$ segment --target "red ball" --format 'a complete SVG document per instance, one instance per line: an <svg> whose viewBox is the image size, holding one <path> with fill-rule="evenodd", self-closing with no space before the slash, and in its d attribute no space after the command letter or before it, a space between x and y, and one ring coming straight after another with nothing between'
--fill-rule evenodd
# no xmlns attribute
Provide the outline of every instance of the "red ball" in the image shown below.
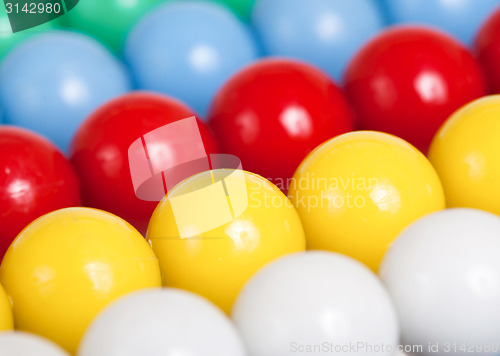
<svg viewBox="0 0 500 356"><path fill-rule="evenodd" d="M474 47L478 60L486 76L490 93L500 93L500 24L500 8L487 20L481 28L475 40Z"/></svg>
<svg viewBox="0 0 500 356"><path fill-rule="evenodd" d="M408 141L425 153L433 137L439 128L452 113L463 105L485 94L485 80L478 64L469 51L451 37L439 31L424 27L398 26L389 29L380 34L365 45L349 64L344 77L346 94L356 113L358 128L363 129L383 131L396 135Z"/></svg>
<svg viewBox="0 0 500 356"><path fill-rule="evenodd" d="M132 181L128 157L128 150L132 143L151 131L176 121L197 115L192 110L179 101L163 95L145 92L135 92L124 95L105 104L88 117L78 130L72 142L70 149L70 157L73 164L81 181L84 204L88 206L108 211L121 217L136 227L140 232L145 233L150 218L158 202L140 200L136 195ZM155 138L150 144L155 145L156 154L168 158L175 166L176 152L180 147L162 139ZM197 119L198 125L205 149L208 154L217 152L217 147L214 139L208 128Z"/></svg>
<svg viewBox="0 0 500 356"><path fill-rule="evenodd" d="M58 209L80 205L80 197L79 184L76 175L68 161L55 145L43 137L30 131L21 128L9 126L0 126L0 261L13 240L22 229L35 219L45 214Z"/></svg>
<svg viewBox="0 0 500 356"><path fill-rule="evenodd" d="M300 163L310 151L326 140L353 129L352 113L343 95L336 85L325 74L311 66L296 61L281 59L264 59L245 68L229 80L217 94L209 113L209 124L212 128L223 152L238 156L242 162L243 169L257 173L271 180L281 188L286 191L286 179L290 178Z"/></svg>

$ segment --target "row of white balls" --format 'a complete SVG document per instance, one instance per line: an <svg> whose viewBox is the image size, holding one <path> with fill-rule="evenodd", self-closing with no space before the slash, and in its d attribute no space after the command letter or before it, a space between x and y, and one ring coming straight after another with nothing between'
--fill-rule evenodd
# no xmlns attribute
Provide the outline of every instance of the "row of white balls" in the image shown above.
<svg viewBox="0 0 500 356"><path fill-rule="evenodd" d="M380 279L361 263L342 255L326 252L309 252L289 255L267 265L246 284L233 309L232 321L208 301L191 293L174 289L157 289L140 291L121 298L98 316L83 338L77 356L267 356L340 354L345 355L394 355L404 348L421 354L437 356L466 353L474 348L474 355L492 355L500 353L500 218L493 214L471 209L451 209L428 215L407 228L392 245L381 266ZM49 342L31 335L17 332L0 333L0 356L67 356L65 352Z"/></svg>

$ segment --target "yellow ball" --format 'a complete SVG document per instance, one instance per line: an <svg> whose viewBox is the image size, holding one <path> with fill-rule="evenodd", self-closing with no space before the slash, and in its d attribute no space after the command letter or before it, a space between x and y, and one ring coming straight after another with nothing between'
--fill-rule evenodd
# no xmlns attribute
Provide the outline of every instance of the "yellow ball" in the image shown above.
<svg viewBox="0 0 500 356"><path fill-rule="evenodd" d="M10 300L5 292L4 288L0 284L0 331L13 330L13 319Z"/></svg>
<svg viewBox="0 0 500 356"><path fill-rule="evenodd" d="M442 181L446 197L447 205L451 207L468 207L486 210L500 215L500 95L495 95L482 98L472 102L455 112L445 123L434 138L429 153L429 159L434 166Z"/></svg>
<svg viewBox="0 0 500 356"><path fill-rule="evenodd" d="M181 288L197 293L211 300L225 311L229 312L237 295L247 280L265 264L283 255L305 250L304 233L297 213L285 195L271 183L260 176L239 170L227 170L223 169L204 172L192 177L175 187L157 207L149 224L147 236L159 261L165 286Z"/></svg>
<svg viewBox="0 0 500 356"><path fill-rule="evenodd" d="M327 250L342 253L357 259L376 271L389 245L406 226L424 215L444 208L444 195L438 176L423 154L402 139L384 133L365 131L360 131L342 135L328 141L317 148L302 162L290 183L289 196L292 202L296 207L302 221L306 235L308 249Z"/></svg>
<svg viewBox="0 0 500 356"><path fill-rule="evenodd" d="M162 286L158 261L145 240L132 226L118 217L103 211L86 208L67 208L44 215L27 226L18 236L8 250L0 267L0 281L4 286L13 303L13 311L16 329L37 334L56 342L71 353L75 352L80 339L87 327L98 313L111 302L127 293L144 288Z"/></svg>

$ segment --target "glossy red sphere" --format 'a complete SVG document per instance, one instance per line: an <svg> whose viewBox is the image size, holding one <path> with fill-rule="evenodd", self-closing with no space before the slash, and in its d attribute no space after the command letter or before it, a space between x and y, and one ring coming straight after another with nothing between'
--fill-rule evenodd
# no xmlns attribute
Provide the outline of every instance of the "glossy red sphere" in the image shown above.
<svg viewBox="0 0 500 356"><path fill-rule="evenodd" d="M480 64L481 65L488 83L490 93L500 93L500 8L483 24L475 40L474 49Z"/></svg>
<svg viewBox="0 0 500 356"><path fill-rule="evenodd" d="M357 125L359 129L365 129L383 131L396 135L408 141L425 153L435 133L448 117L457 109L468 102L485 94L485 80L478 64L469 51L449 36L441 32L429 28L412 26L399 26L388 29L367 43L353 59L346 70L344 81L346 94L356 113Z"/></svg>
<svg viewBox="0 0 500 356"><path fill-rule="evenodd" d="M209 113L209 123L217 138L222 152L237 155L242 161L243 169L257 173L271 180L285 191L286 179L292 177L295 170L308 153L320 144L330 138L353 129L352 113L341 91L325 74L311 66L296 61L281 59L264 59L245 68L230 79L217 94Z"/></svg>
<svg viewBox="0 0 500 356"><path fill-rule="evenodd" d="M84 205L108 211L121 217L136 227L141 233L145 233L150 218L158 202L144 201L137 197L132 182L128 157L128 150L132 143L151 131L170 123L197 115L192 110L179 101L163 95L146 92L133 92L113 100L102 106L87 118L77 132L71 144L70 153L71 161L81 181ZM197 120L204 146L208 154L217 152L216 143L211 133L203 123ZM174 160L176 147L172 147L169 143L162 140L161 142L149 142L156 145L158 155L164 154Z"/></svg>
<svg viewBox="0 0 500 356"><path fill-rule="evenodd" d="M80 192L77 177L70 164L56 146L42 136L21 128L10 126L0 126L0 260L13 240L22 229L35 219L49 212L66 207L76 206L80 205Z"/></svg>

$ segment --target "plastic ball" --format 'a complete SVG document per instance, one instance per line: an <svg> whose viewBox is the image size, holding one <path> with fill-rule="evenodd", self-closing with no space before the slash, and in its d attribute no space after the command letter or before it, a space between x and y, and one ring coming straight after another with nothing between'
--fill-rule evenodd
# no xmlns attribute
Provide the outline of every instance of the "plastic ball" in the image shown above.
<svg viewBox="0 0 500 356"><path fill-rule="evenodd" d="M226 315L212 304L199 296L188 292L175 289L151 289L130 294L120 299L102 312L94 321L87 331L79 347L78 356L122 356L155 355L172 356L183 355L226 356L245 356L246 354L238 332Z"/></svg>
<svg viewBox="0 0 500 356"><path fill-rule="evenodd" d="M97 42L86 36L72 32L56 31L33 36L18 46L5 58L0 67L0 75L2 79L0 86L0 104L6 122L28 128L46 136L59 146L65 152L74 133L86 116L103 103L129 90L130 85L128 76L122 64Z"/></svg>
<svg viewBox="0 0 500 356"><path fill-rule="evenodd" d="M1 228L0 237L0 262L7 249L18 233L33 220L49 212L62 208L80 205L80 195L79 182L70 164L60 151L50 142L41 136L24 129L11 126L0 126L0 224Z"/></svg>
<svg viewBox="0 0 500 356"><path fill-rule="evenodd" d="M24 30L20 32L13 33L9 18L8 17L5 6L5 2L1 1L0 4L0 60L2 60L6 54L7 54L19 43L25 40L29 37L40 32L48 30L52 30L54 27L52 22L48 22L44 24L31 29Z"/></svg>
<svg viewBox="0 0 500 356"><path fill-rule="evenodd" d="M182 103L166 96L145 92L133 92L120 97L102 106L86 119L75 135L70 150L71 161L77 172L82 184L84 201L86 205L112 212L128 221L144 234L149 220L158 202L144 201L137 197L132 184L128 152L132 143L146 134L158 128L195 115L193 111ZM175 162L181 148L173 142L162 138L158 138L148 143L155 146L155 151L150 156L169 157ZM198 121L198 126L207 154L215 153L218 148L212 134L202 122ZM190 142L186 135L186 145L196 147L199 142Z"/></svg>
<svg viewBox="0 0 500 356"><path fill-rule="evenodd" d="M52 342L41 337L28 333L15 331L17 332L4 332L0 333L0 349L2 355L11 356L70 356L64 350Z"/></svg>
<svg viewBox="0 0 500 356"><path fill-rule="evenodd" d="M486 19L490 13L500 6L500 0L391 0L382 0L381 4L390 23L419 23L434 26L453 35L466 45L472 44L475 35L481 25Z"/></svg>
<svg viewBox="0 0 500 356"><path fill-rule="evenodd" d="M340 80L345 68L352 57L367 40L384 28L382 16L375 2L371 0L356 0L342 1L320 0L311 1L295 0L259 0L253 12L252 23L260 38L267 53L271 55L286 56L303 60L315 65L323 70L336 80Z"/></svg>
<svg viewBox="0 0 500 356"><path fill-rule="evenodd" d="M0 286L0 332L8 330L12 330L14 327L12 314L11 303L1 284Z"/></svg>
<svg viewBox="0 0 500 356"><path fill-rule="evenodd" d="M230 9L243 20L248 21L250 18L256 0L210 0L225 6Z"/></svg>
<svg viewBox="0 0 500 356"><path fill-rule="evenodd" d="M183 100L204 117L209 105L220 86L235 72L257 58L258 51L252 35L244 24L228 10L214 3L193 1L195 2L174 2L165 4L144 17L132 30L127 39L125 51L125 57L130 67L135 80L139 88L161 92Z"/></svg>
<svg viewBox="0 0 500 356"><path fill-rule="evenodd" d="M479 355L498 355L500 344L500 262L498 258L500 248L500 218L487 212L470 209L451 209L429 215L419 220L404 230L391 247L384 259L380 271L380 275L395 303L401 325L402 343L410 345L423 345L423 355L453 355L473 353Z"/></svg>
<svg viewBox="0 0 500 356"><path fill-rule="evenodd" d="M445 208L445 203L443 189L436 173L424 155L405 141L385 133L360 131L342 135L324 143L311 153L300 165L293 178L289 193L289 197L299 213L305 231L308 248L334 251L353 257L363 262L375 271L391 243L406 226L424 215Z"/></svg>
<svg viewBox="0 0 500 356"><path fill-rule="evenodd" d="M485 80L478 64L467 49L447 35L435 30L421 27L403 26L388 29L365 45L349 65L344 78L346 94L356 112L359 128L387 132L398 136L408 141L426 153L434 135L450 114L463 105L485 94Z"/></svg>
<svg viewBox="0 0 500 356"><path fill-rule="evenodd" d="M91 35L105 44L113 50L120 53L128 32L141 17L156 6L167 0L146 0L134 1L112 0L85 0L79 2L77 6L61 18L61 23L64 25Z"/></svg>
<svg viewBox="0 0 500 356"><path fill-rule="evenodd" d="M390 297L382 284L372 272L360 263L343 255L326 252L308 252L287 256L273 262L263 268L245 285L234 306L232 316L245 341L250 356L264 356L331 353L346 355L394 355L398 341L399 334L397 316Z"/></svg>
<svg viewBox="0 0 500 356"><path fill-rule="evenodd" d="M127 293L145 288L162 286L158 261L145 240L133 227L123 220L111 214L102 211L86 208L67 208L47 214L31 223L16 239L7 252L0 267L0 280L13 303L13 312L16 329L34 333L52 340L71 353L75 352L81 337L95 316L111 302Z"/></svg>
<svg viewBox="0 0 500 356"><path fill-rule="evenodd" d="M479 99L465 106L452 115L435 137L429 152L429 158L438 173L443 184L448 207L468 207L486 210L500 215L500 188L498 184L500 177L500 167L498 163L500 158L500 142L498 138L500 134L500 123L498 119L500 112L500 94Z"/></svg>
<svg viewBox="0 0 500 356"><path fill-rule="evenodd" d="M283 190L287 189L287 180L291 178L295 170L308 153L329 138L352 130L353 126L352 113L342 93L326 75L313 67L296 61L281 59L264 59L246 68L234 76L218 93L212 105L209 116L209 123L215 134L223 152L234 154L240 158L245 169L259 174L271 180Z"/></svg>
<svg viewBox="0 0 500 356"><path fill-rule="evenodd" d="M489 89L491 93L500 93L500 69L497 67L500 60L500 8L495 12L494 12L482 26L476 37L474 44L474 50L478 59L478 61L482 67L489 85Z"/></svg>
<svg viewBox="0 0 500 356"><path fill-rule="evenodd" d="M245 283L257 270L270 261L286 254L305 250L305 240L303 230L297 213L283 193L271 183L257 175L239 170L218 169L201 173L190 178L176 186L158 206L151 219L147 233L147 238L160 262L164 285L189 290L206 297L225 311L229 312L236 296Z"/></svg>

